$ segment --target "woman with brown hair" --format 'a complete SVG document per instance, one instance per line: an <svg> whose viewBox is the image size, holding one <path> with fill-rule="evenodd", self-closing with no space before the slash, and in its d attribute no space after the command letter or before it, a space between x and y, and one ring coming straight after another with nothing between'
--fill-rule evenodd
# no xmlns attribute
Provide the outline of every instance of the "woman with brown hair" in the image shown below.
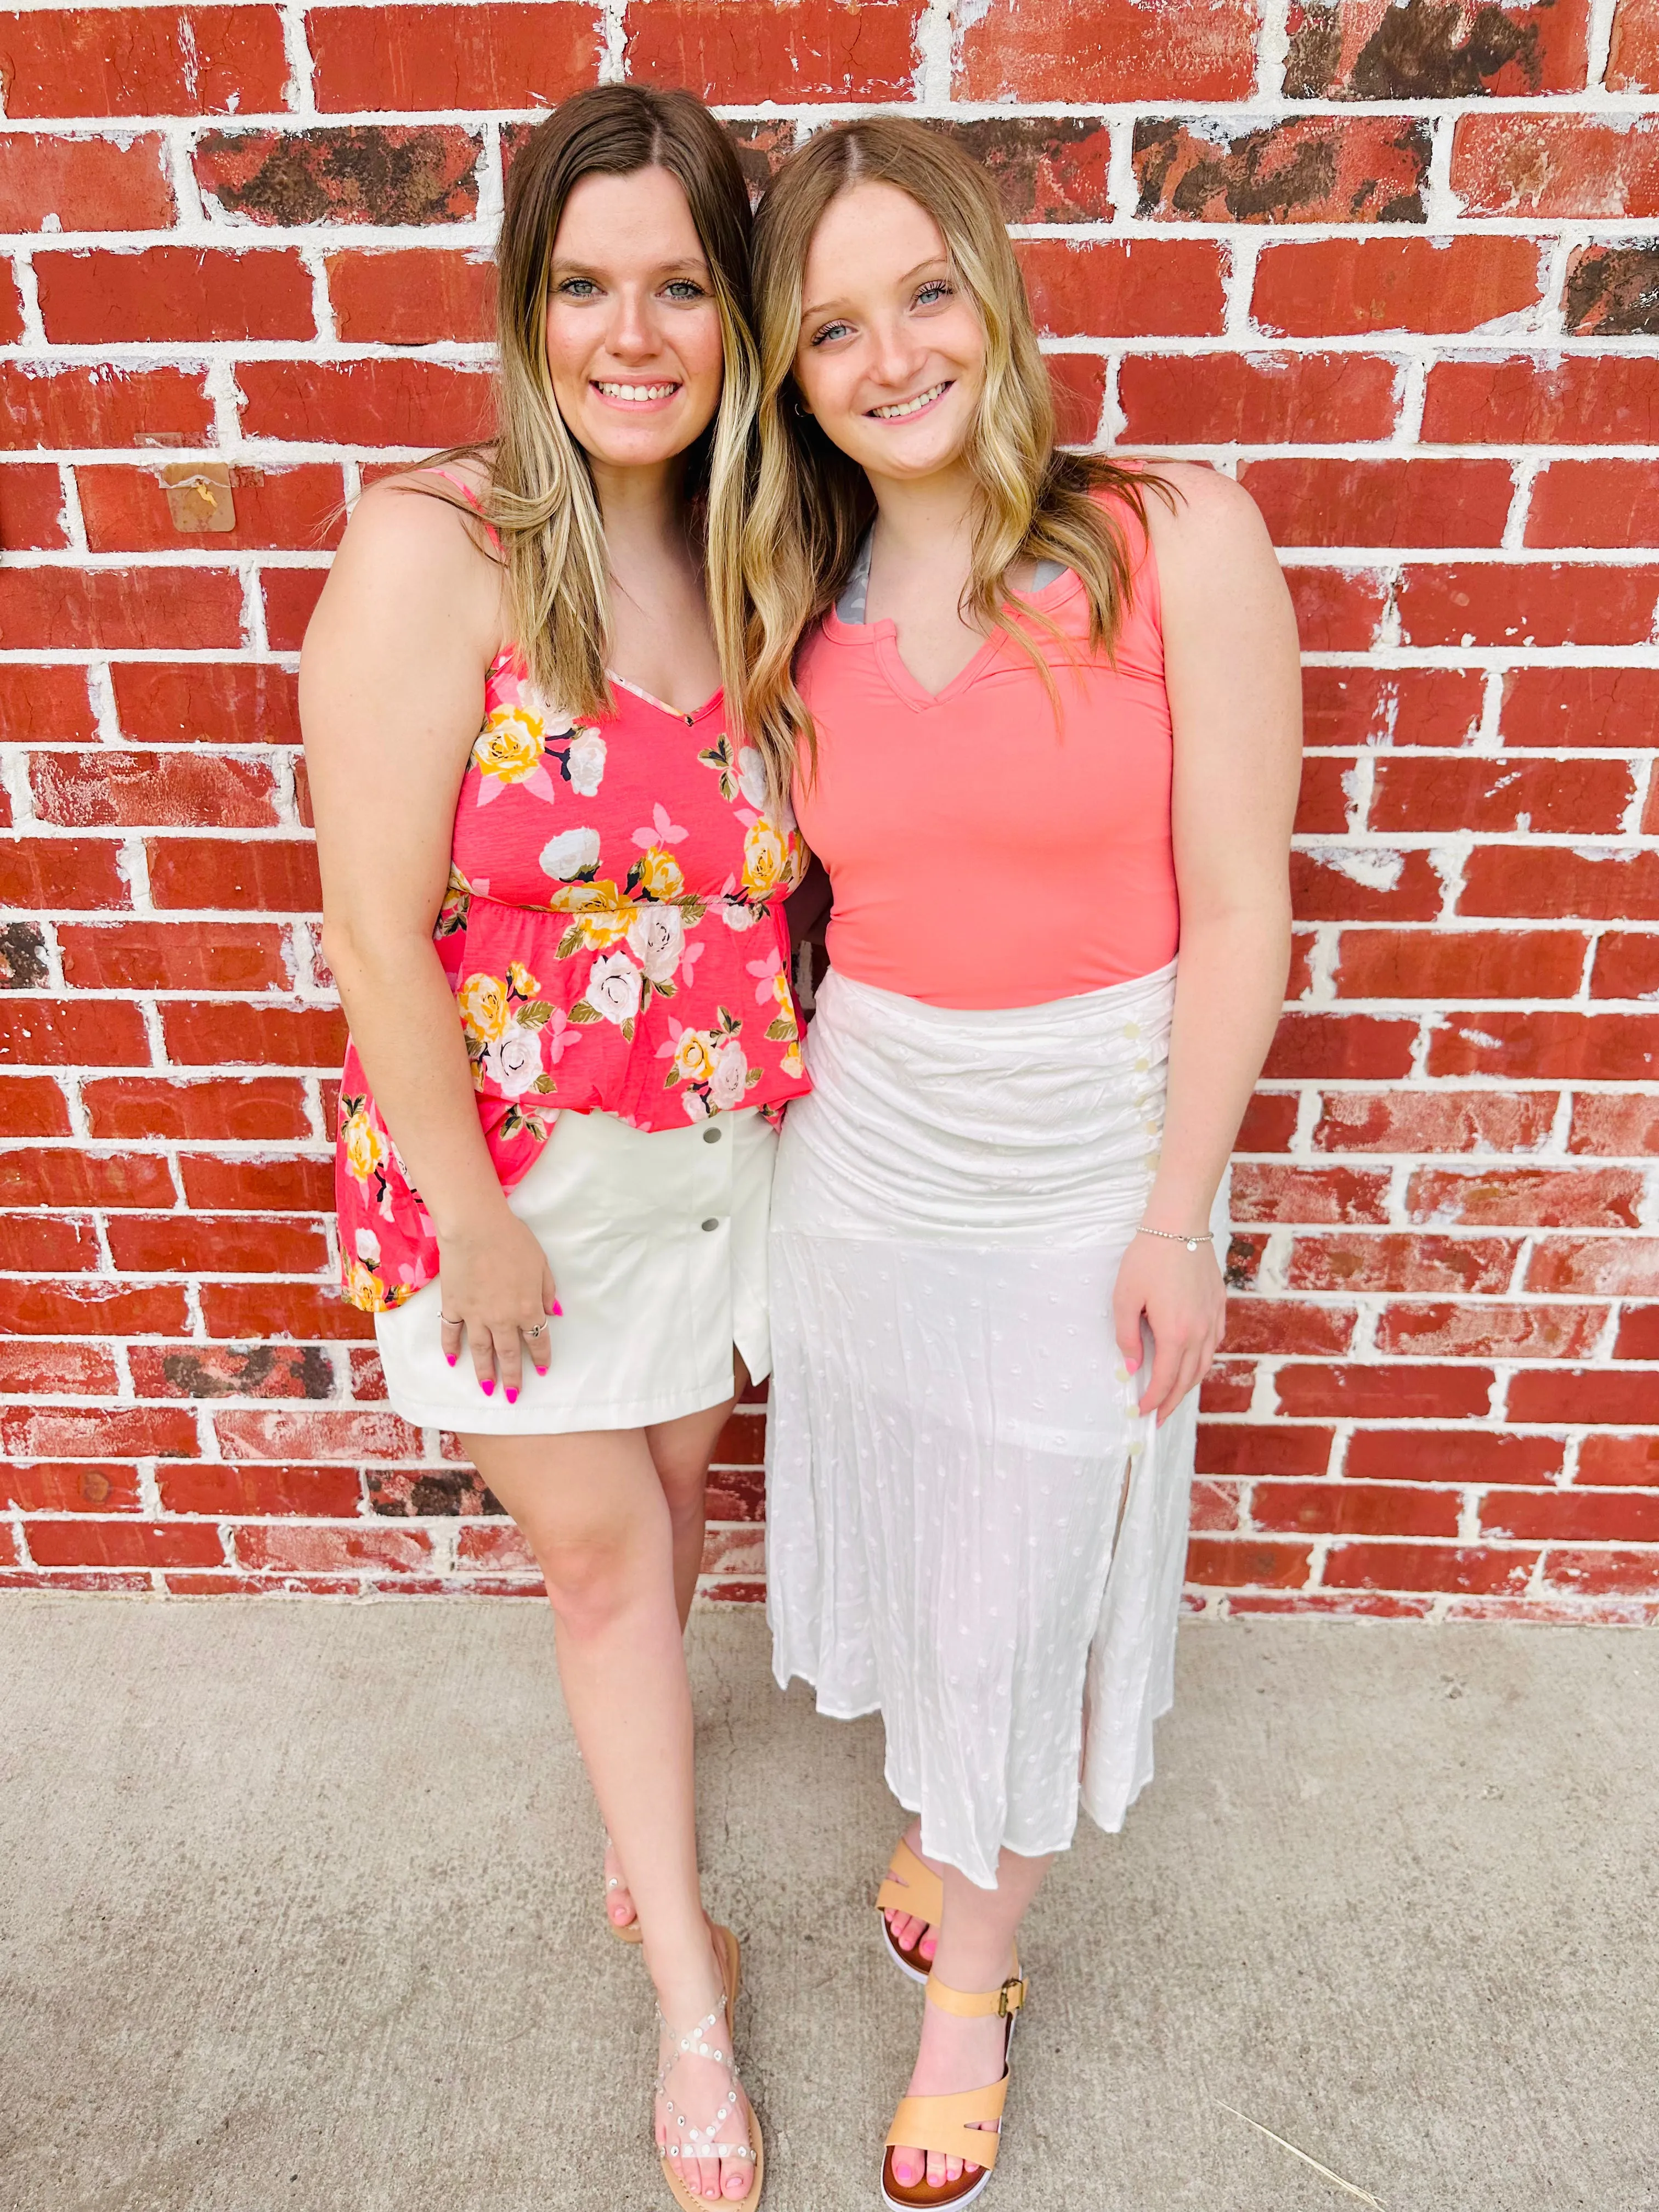
<svg viewBox="0 0 1659 2212"><path fill-rule="evenodd" d="M1273 553L1249 499L1203 468L1122 466L1056 449L1050 393L1012 251L987 180L952 142L910 120L876 117L817 135L779 171L757 216L754 279L762 353L758 462L744 545L752 613L744 722L769 755L795 754L794 809L833 885L827 976L807 1048L814 1091L791 1109L780 1151L773 1211L774 1370L769 1439L769 1601L778 1680L804 1676L829 1715L883 1714L890 1787L915 1817L879 1893L888 1952L927 1992L916 2068L888 2136L881 2185L889 2206L961 2204L985 2186L997 2153L1013 2019L1024 2000L1015 1935L1050 1860L1072 1840L1079 1802L1113 1830L1152 1771L1152 1724L1169 1703L1194 1448L1194 1392L1220 1340L1225 1298L1216 1251L1226 1159L1281 1006L1288 954L1287 858L1300 708L1293 623Z"/></svg>
<svg viewBox="0 0 1659 2212"><path fill-rule="evenodd" d="M801 855L779 781L727 714L742 641L735 548L756 377L747 316L749 200L727 136L690 95L611 86L576 95L538 128L513 161L499 253L500 408L495 441L378 484L358 503L305 644L301 695L323 875L325 950L352 1027L340 1109L337 1191L347 1295L374 1314L391 1405L410 1421L453 1431L541 1564L552 1604L563 1693L611 1837L607 1916L617 1934L641 1936L664 2024L654 2133L676 2201L759 2199L762 2139L731 2056L737 1942L703 1914L696 1856L692 1714L681 1637L700 1565L707 1465L736 1394L767 1371L766 1224L777 1115L804 1089L781 909ZM722 553L727 593L705 586L710 556Z"/></svg>

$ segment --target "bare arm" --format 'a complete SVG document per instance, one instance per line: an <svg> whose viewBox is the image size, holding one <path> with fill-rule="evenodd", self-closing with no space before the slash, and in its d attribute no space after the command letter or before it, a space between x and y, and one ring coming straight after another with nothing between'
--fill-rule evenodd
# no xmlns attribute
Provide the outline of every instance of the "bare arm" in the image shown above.
<svg viewBox="0 0 1659 2212"><path fill-rule="evenodd" d="M447 885L456 798L483 716L483 680L501 629L498 574L465 519L439 501L385 484L368 492L356 510L306 637L301 674L301 711L316 818L325 911L324 945L375 1099L439 1234L446 1313L462 1316L482 1383L496 1375L516 1393L520 1379L518 1327L539 1322L544 1261L536 1241L509 1212L481 1130L461 1026L431 935ZM459 1334L445 1331L445 1352L459 1352Z"/></svg>
<svg viewBox="0 0 1659 2212"><path fill-rule="evenodd" d="M1183 1233L1202 1230L1281 1011L1290 948L1288 849L1299 774L1301 718L1297 643L1288 593L1260 514L1243 490L1205 470L1170 469L1185 497L1173 515L1154 499L1150 520L1163 599L1166 674L1175 736L1173 830L1182 930L1161 1161L1144 1218L1150 1227ZM1119 1339L1132 1370L1139 1364L1139 1316L1145 1311L1154 1339L1154 1361L1141 1407L1165 1416L1207 1369L1224 1320L1224 1291L1207 1243L1190 1255L1182 1244L1137 1237L1121 1267L1115 1304Z"/></svg>

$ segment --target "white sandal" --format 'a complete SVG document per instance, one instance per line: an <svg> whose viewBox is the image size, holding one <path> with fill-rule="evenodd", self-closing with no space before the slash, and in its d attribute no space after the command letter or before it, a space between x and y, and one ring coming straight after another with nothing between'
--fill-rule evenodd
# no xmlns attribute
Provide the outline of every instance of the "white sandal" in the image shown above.
<svg viewBox="0 0 1659 2212"><path fill-rule="evenodd" d="M696 2027L678 2037L676 2052L659 2071L655 2088L670 2117L671 2136L666 2147L658 2147L661 2169L676 2203L685 2212L707 2212L709 2199L692 2193L681 2177L684 2163L692 2160L748 2160L754 2166L754 2180L743 2199L719 2201L750 2207L758 2205L764 2179L764 2148L757 2119L736 2075L729 2052L708 2039L726 2019L729 2042L729 2006L724 1992L719 2002ZM728 2078L725 2099L707 2128L699 2130L668 2094L667 2083L680 2059L695 2054L724 2066ZM749 2142L722 2141L720 2130L734 2114L742 2114L750 2139ZM674 2032L659 2012L665 2031L672 2037Z"/></svg>

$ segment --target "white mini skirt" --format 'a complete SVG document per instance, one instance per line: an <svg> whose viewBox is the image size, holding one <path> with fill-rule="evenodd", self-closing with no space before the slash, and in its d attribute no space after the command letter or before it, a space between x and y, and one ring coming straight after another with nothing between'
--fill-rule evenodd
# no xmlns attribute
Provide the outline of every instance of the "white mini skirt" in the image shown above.
<svg viewBox="0 0 1659 2212"><path fill-rule="evenodd" d="M769 1374L768 1229L776 1132L757 1109L740 1109L680 1129L641 1131L604 1113L561 1112L535 1164L507 1195L508 1208L532 1228L547 1255L564 1315L549 1323L552 1357L544 1377L525 1357L522 1392L515 1406L481 1392L466 1352L451 1370L441 1347L441 1279L377 1318L376 1333L390 1403L409 1422L467 1434L551 1434L650 1425L714 1406L732 1395L734 1346L755 1382Z"/></svg>

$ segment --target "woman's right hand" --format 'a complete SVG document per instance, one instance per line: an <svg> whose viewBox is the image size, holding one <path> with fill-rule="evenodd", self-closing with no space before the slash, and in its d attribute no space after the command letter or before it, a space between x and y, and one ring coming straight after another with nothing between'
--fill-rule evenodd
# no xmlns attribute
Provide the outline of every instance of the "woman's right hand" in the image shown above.
<svg viewBox="0 0 1659 2212"><path fill-rule="evenodd" d="M553 1277L542 1247L532 1231L504 1206L482 1229L440 1237L440 1308L442 1350L453 1367L466 1348L483 1395L491 1396L499 1382L508 1405L516 1401L521 1382L523 1348L527 1342L537 1372L545 1375L551 1356L550 1321L562 1314Z"/></svg>

